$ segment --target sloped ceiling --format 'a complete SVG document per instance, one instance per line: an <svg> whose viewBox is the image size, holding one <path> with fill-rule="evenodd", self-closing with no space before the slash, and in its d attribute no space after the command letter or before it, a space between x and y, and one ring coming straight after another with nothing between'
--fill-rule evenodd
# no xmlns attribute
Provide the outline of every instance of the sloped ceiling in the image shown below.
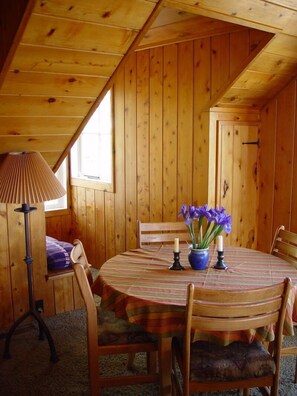
<svg viewBox="0 0 297 396"><path fill-rule="evenodd" d="M295 0L264 1L260 0L207 0L203 1L181 0L75 0L22 0L26 11L7 54L5 62L0 63L2 70L0 76L0 154L10 151L33 150L40 151L53 169L57 168L104 94L111 85L116 71L131 51L202 37L211 36L248 27L267 32L266 46L240 73L230 77L229 87L213 96L211 106L234 106L260 108L297 74L297 8Z"/></svg>

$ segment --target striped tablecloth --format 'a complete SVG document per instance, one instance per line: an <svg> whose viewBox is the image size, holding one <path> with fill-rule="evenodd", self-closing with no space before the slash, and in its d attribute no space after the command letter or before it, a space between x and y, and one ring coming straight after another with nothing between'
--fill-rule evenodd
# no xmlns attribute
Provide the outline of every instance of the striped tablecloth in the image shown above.
<svg viewBox="0 0 297 396"><path fill-rule="evenodd" d="M147 331L167 337L181 334L184 327L184 317L186 301L186 291L188 283L193 283L197 286L218 289L224 289L253 288L280 282L286 277L290 277L294 286L288 303L284 334L293 335L293 327L292 318L297 319L297 302L295 298L297 285L297 269L289 263L274 256L254 250L236 247L226 247L224 253L227 270L217 270L213 268L217 260L217 253L214 247L210 248L210 261L206 270L192 270L188 262L188 250L187 246L181 246L180 262L186 270L182 271L172 271L168 269L173 264L173 252L172 246L159 246L158 248L146 249L135 249L116 256L107 261L101 268L98 276L93 285L93 292L101 296L101 304L102 308L114 311L117 316L142 325ZM195 339L201 339L219 341L225 344L240 339L250 342L255 338L269 340L273 338L273 332L260 329L246 333L240 332L224 333L214 332L207 334L196 332Z"/></svg>

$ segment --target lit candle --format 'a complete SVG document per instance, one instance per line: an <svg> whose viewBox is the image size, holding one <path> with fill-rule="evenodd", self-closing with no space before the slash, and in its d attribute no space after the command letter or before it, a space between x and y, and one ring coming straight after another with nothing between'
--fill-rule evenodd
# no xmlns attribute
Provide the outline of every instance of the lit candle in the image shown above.
<svg viewBox="0 0 297 396"><path fill-rule="evenodd" d="M179 252L179 238L175 238L174 241L174 252Z"/></svg>
<svg viewBox="0 0 297 396"><path fill-rule="evenodd" d="M217 238L217 249L219 252L223 252L223 236L221 235L220 234Z"/></svg>

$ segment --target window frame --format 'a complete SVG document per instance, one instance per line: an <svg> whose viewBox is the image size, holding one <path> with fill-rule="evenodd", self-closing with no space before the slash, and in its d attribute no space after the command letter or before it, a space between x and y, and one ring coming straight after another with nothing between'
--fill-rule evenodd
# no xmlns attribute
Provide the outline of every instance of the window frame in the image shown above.
<svg viewBox="0 0 297 396"><path fill-rule="evenodd" d="M111 99L110 98L111 104L111 149L110 147L111 153L111 182L101 181L103 180L84 177L73 176L71 166L70 167L70 186L89 188L96 190L104 191L109 192L115 192L114 185L114 176L115 164L114 145L115 133L114 110L114 93L113 88L109 88ZM70 165L72 164L73 158L71 154L71 149L69 153L70 161ZM97 110L97 106L93 113ZM82 129L81 134L84 133ZM104 94L106 95L108 91ZM89 117L91 118L93 114Z"/></svg>
<svg viewBox="0 0 297 396"><path fill-rule="evenodd" d="M44 205L44 210L46 217L56 216L57 214L61 215L62 214L66 214L70 213L70 201L71 203L70 196L70 180L69 173L70 175L69 168L70 163L69 161L69 157L67 156L63 161L60 166L58 170L54 173L56 174L59 170L61 166L65 163L65 173L66 181L65 186L62 184L66 191L66 208L60 208L46 209L45 202Z"/></svg>

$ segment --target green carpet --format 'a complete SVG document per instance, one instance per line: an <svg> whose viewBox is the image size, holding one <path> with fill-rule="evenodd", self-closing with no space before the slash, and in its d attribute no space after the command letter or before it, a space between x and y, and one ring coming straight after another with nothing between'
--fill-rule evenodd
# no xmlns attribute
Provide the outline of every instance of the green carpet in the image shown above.
<svg viewBox="0 0 297 396"><path fill-rule="evenodd" d="M59 358L58 363L51 363L48 343L46 339L42 341L38 340L38 334L37 327L30 325L26 331L16 334L12 337L10 350L11 354L11 359L6 360L0 357L0 396L80 396L89 395L88 380L85 311L83 309L61 314L51 318L45 319L53 337ZM279 395L288 396L297 396L297 386L293 382L295 362L295 357L288 356L282 359L280 386ZM112 395L121 396L152 396L159 395L159 386L154 384L104 389L102 396ZM126 363L126 356L106 357L102 360L102 371L107 372L125 371ZM144 354L137 354L135 364L141 371L145 366ZM4 337L0 335L0 350L2 355L4 348ZM286 342L297 342L297 337L286 338ZM251 395L256 396L261 395L257 390L252 390ZM236 395L235 391L215 394Z"/></svg>

